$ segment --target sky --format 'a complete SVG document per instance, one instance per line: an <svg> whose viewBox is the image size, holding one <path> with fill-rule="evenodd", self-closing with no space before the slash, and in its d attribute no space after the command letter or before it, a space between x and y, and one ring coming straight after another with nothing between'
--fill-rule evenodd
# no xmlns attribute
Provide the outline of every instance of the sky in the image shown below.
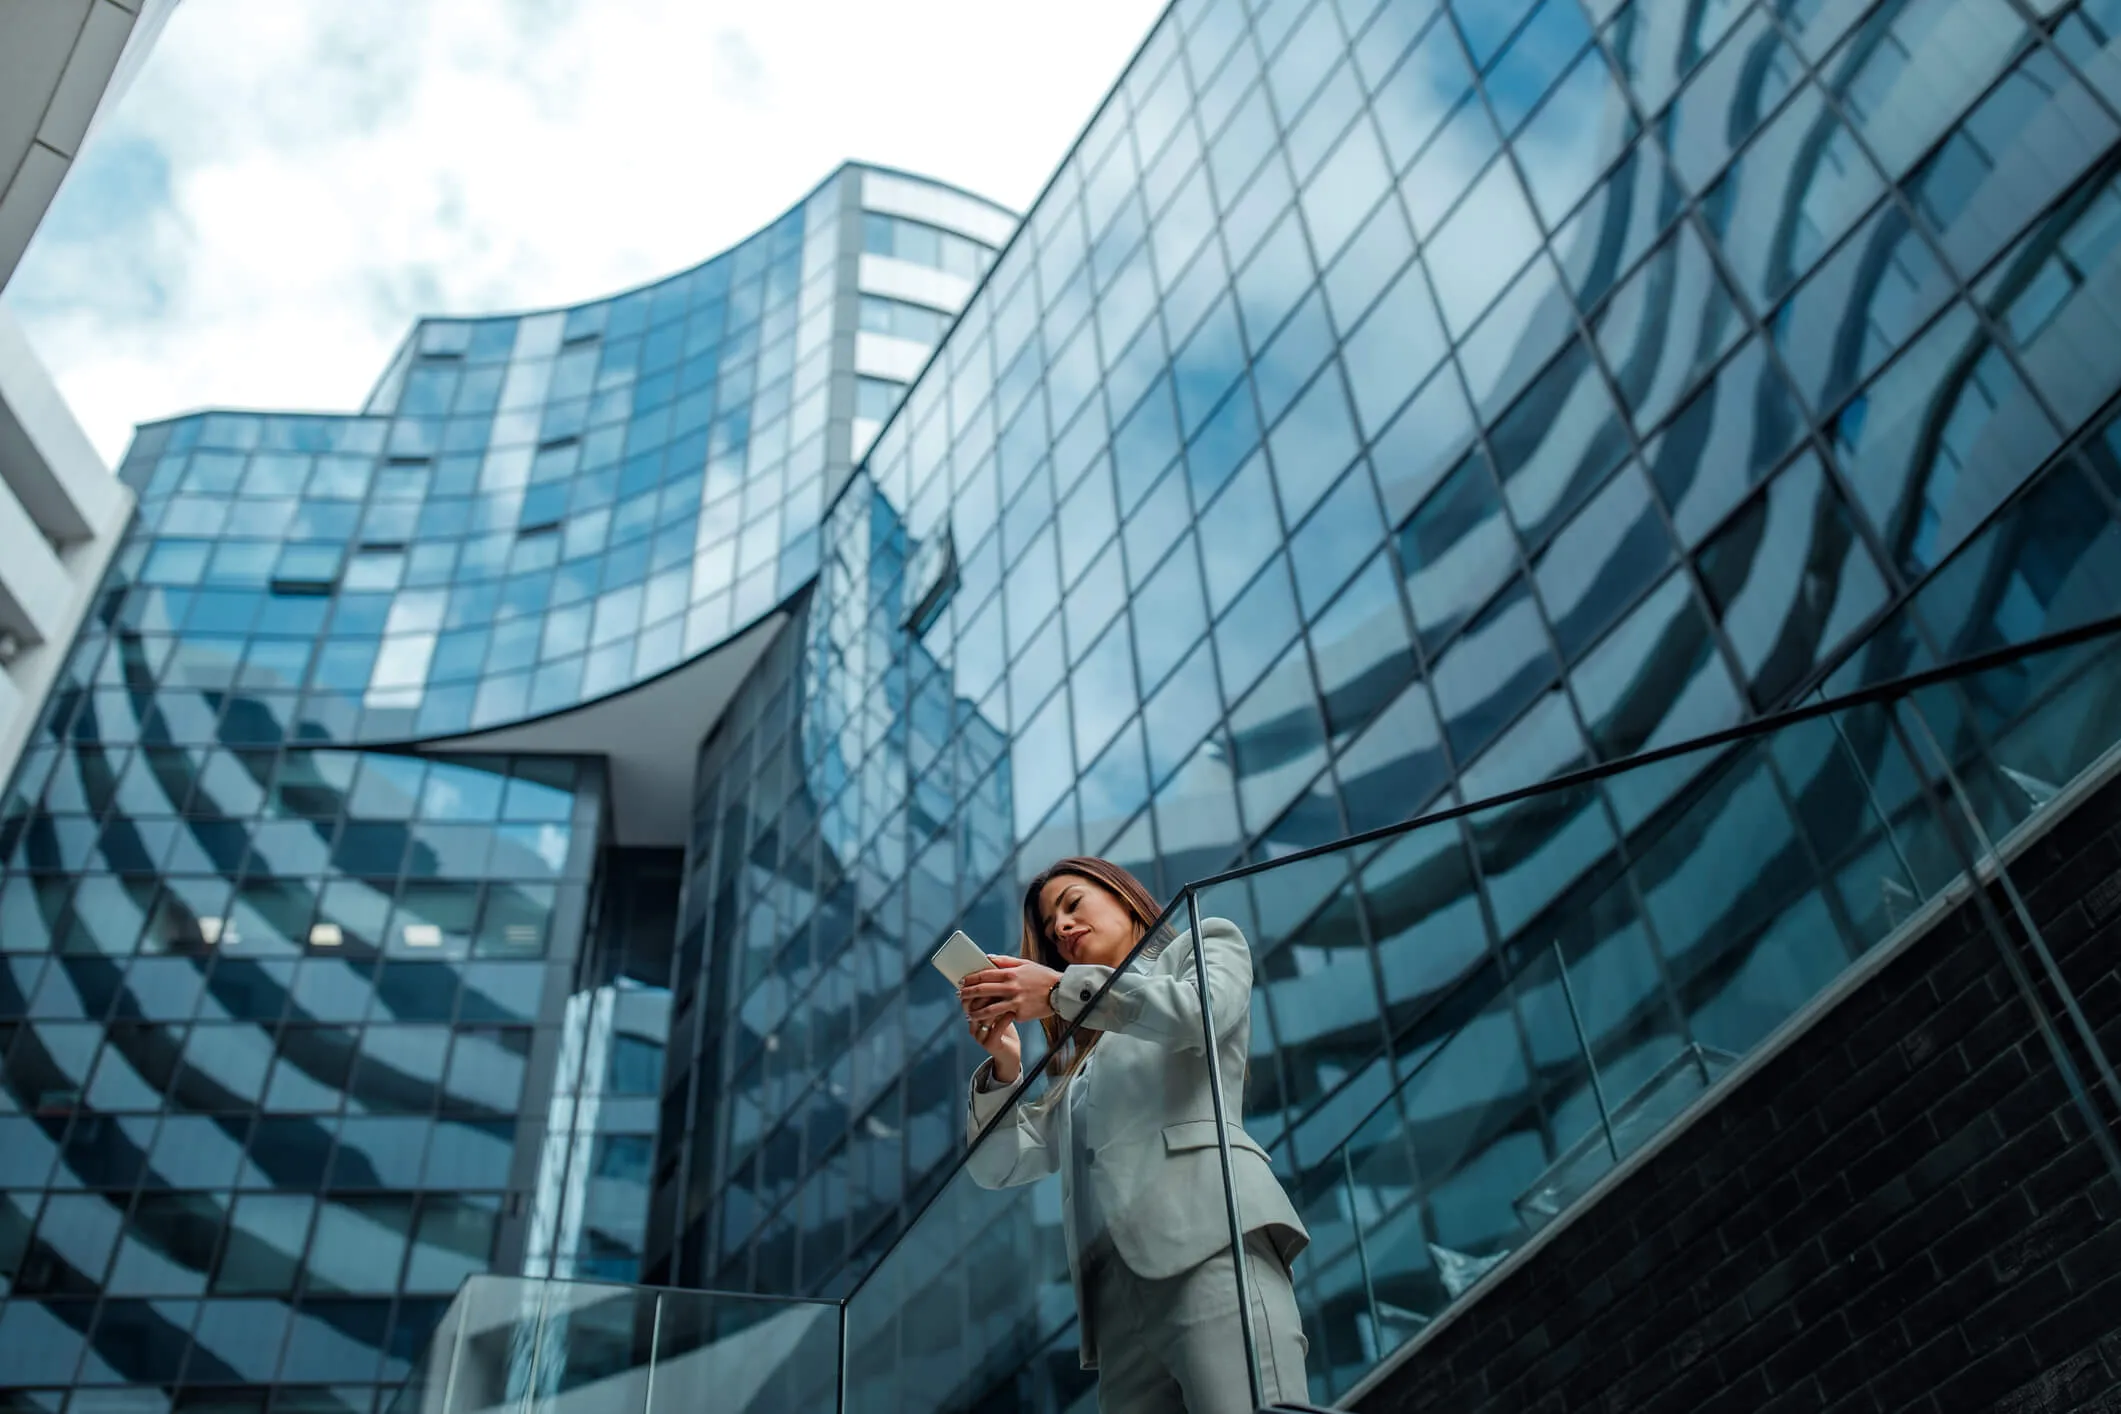
<svg viewBox="0 0 2121 1414"><path fill-rule="evenodd" d="M870 161L942 178L1022 211L1047 180L1162 9L1162 0L751 0L182 0L140 75L98 124L5 295L100 453L116 464L136 424L208 406L351 412L359 406L413 320L421 315L498 313L588 300L701 261L783 213L844 159Z"/></svg>

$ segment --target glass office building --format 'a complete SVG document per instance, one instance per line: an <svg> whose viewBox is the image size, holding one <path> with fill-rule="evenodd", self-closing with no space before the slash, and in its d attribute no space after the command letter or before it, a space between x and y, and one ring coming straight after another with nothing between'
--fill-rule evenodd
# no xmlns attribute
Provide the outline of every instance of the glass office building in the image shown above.
<svg viewBox="0 0 2121 1414"><path fill-rule="evenodd" d="M1734 725L1827 681L1844 688L2024 637L2091 604L2117 605L2116 454L2101 418L2121 382L2121 332L2107 283L2121 276L2113 10L2065 6L2037 21L2004 0L1754 5L1185 1L1165 15L828 517L808 614L746 687L702 755L675 1007L680 1017L657 1175L673 1281L722 1289L830 1293L885 1244L959 1151L964 1079L977 1058L921 957L952 925L1013 951L1020 880L1078 850L1121 859L1167 898L1183 882ZM1434 1035L1429 1003L1481 957L1499 956L1575 871L1685 784L1676 778L1427 861L1380 868L1361 923L1307 948L1298 911L1261 939L1248 1129L1302 1173ZM1414 922L1456 909L1468 916L1462 952L1399 946Z"/></svg>
<svg viewBox="0 0 2121 1414"><path fill-rule="evenodd" d="M1797 700L1951 661L2120 604L2121 6L1993 1L1177 0L999 254L842 202L836 249L859 273L826 318L805 302L832 281L801 214L702 273L579 315L422 328L363 419L204 418L142 432L128 466L143 516L7 811L11 1141L15 1293L0 1311L0 1361L28 1349L51 1388L270 1385L291 1403L390 1378L451 1278L479 1264L766 1293L845 1293L952 1169L973 1053L923 958L951 926L1012 949L1019 882L1061 853L1109 854L1158 890L1729 727ZM1298 1188L1454 1022L1438 1006L1468 970L1512 961L1578 874L1686 789L1684 773L1651 772L1381 855L1348 879L1251 901L1258 984L1246 1122ZM576 708L638 698L743 640L746 656L684 727L682 830L632 843L619 764ZM902 238L968 274L955 323L864 299ZM844 370L820 343L898 328L941 342L918 376ZM232 1134L229 1175L174 1185L156 1167L160 1134L205 1122ZM186 1030L249 1036L255 1060L192 1101ZM287 1325L282 1364L237 1368L214 1332L253 1309ZM756 371L688 374L687 342L736 339L740 287L756 324ZM118 1370L104 1325L165 1331L183 1369ZM1027 1283L1021 1299L1048 1363L1073 1364L1066 1303ZM1628 918L1587 922L1634 941L1681 1018L1709 1010ZM183 1259L118 1222L123 1204L188 1206ZM459 1158L470 1125L495 1132L493 1182L413 1178ZM1875 920L1822 889L1818 937L1875 937ZM316 1153L302 1170L270 1138L295 1121ZM252 996L277 997L267 1023L217 1020ZM396 1233L386 1262L343 1233Z"/></svg>
<svg viewBox="0 0 2121 1414"><path fill-rule="evenodd" d="M517 317L422 321L357 416L206 414L142 428L121 468L141 507L11 787L0 831L0 1283L0 1380L32 1408L154 1408L167 1401L255 1407L269 1386L282 1406L366 1411L397 1378L464 1274L485 1269L638 1279L657 1121L684 822L644 824L608 754L491 748L478 729L543 718L717 661L756 636L815 573L821 513L1016 221L1012 215L943 185L879 169L845 167L767 229L695 269L612 299Z"/></svg>

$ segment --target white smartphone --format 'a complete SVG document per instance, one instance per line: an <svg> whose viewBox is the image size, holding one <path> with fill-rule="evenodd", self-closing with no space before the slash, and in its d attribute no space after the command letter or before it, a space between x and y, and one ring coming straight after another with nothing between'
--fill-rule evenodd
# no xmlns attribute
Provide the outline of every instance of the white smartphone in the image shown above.
<svg viewBox="0 0 2121 1414"><path fill-rule="evenodd" d="M955 931L931 954L930 963L954 986L961 984L964 978L974 973L990 969L993 965L988 956L963 931Z"/></svg>

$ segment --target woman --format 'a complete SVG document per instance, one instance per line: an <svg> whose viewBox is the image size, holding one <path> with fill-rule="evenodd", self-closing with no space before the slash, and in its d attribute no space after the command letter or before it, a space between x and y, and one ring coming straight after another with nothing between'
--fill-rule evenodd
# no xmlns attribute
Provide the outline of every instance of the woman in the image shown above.
<svg viewBox="0 0 2121 1414"><path fill-rule="evenodd" d="M966 977L960 993L973 1039L990 1055L974 1075L967 1132L974 1139L1004 1107L1023 1066L1016 1022L1037 1021L1047 1034L1051 1083L1042 1098L1022 1104L971 1155L973 1180L991 1188L1029 1183L1058 1170L1084 1365L1098 1370L1100 1411L1236 1414L1254 1409L1246 1370L1208 1066L1219 1063L1230 1105L1239 1104L1249 1043L1251 964L1243 934L1226 919L1206 919L1199 929L1216 1033L1216 1057L1206 1053L1192 934L1159 938L1090 1005L1158 917L1154 899L1131 873L1102 859L1059 860L1030 883L1024 898L1021 957L992 956L995 968ZM1232 1121L1228 1135L1254 1310L1254 1331L1266 1400L1306 1398L1305 1352L1288 1266L1309 1238L1259 1146ZM1080 1016L1085 1024L1067 1048L1057 1048L1063 1029Z"/></svg>

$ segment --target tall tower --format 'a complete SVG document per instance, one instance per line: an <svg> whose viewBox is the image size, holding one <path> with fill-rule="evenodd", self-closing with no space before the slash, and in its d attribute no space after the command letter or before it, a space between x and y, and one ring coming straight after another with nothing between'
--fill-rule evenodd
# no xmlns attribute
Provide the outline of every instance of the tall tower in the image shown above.
<svg viewBox="0 0 2121 1414"><path fill-rule="evenodd" d="M819 564L819 518L1014 226L1008 213L938 182L848 165L758 234L696 268L607 300L519 316L423 320L356 415L205 413L141 428L121 469L140 502L0 809L0 1034L6 1037L0 1248L12 1295L0 1312L0 1366L8 1382L99 1391L241 1387L368 1414L464 1275L480 1270L632 1278L640 1275L693 755L745 670L777 635Z"/></svg>

